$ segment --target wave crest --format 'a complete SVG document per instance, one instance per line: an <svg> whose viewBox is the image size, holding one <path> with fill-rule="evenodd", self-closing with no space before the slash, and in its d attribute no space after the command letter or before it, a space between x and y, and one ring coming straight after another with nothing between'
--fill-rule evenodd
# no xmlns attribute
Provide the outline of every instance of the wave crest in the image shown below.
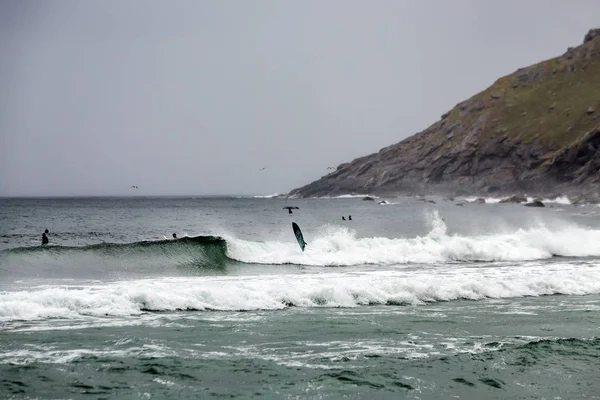
<svg viewBox="0 0 600 400"><path fill-rule="evenodd" d="M353 307L365 305L417 305L430 302L451 301L460 299L477 300L489 298L501 298L565 294L580 295L600 293L600 265L542 264L528 266L476 268L431 267L413 270L315 274L219 277L167 278L124 281L84 286L38 287L9 292L0 292L0 321L30 320L50 318L79 318L83 316L127 316L148 312L194 310L231 310L238 311L261 310L277 310L289 307Z"/></svg>

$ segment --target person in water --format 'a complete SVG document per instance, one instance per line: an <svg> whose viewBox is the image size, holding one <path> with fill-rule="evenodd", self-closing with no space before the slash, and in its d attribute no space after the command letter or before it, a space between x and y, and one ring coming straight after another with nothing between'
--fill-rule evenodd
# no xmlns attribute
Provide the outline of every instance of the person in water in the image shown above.
<svg viewBox="0 0 600 400"><path fill-rule="evenodd" d="M344 220L346 220L344 216L342 216L342 220L346 221Z"/></svg>
<svg viewBox="0 0 600 400"><path fill-rule="evenodd" d="M48 229L46 229L43 234L42 237L42 245L47 245L49 242L49 238L48 240L47 234L49 233Z"/></svg>
<svg viewBox="0 0 600 400"><path fill-rule="evenodd" d="M350 216L349 214L348 220L352 220L351 214Z"/></svg>
<svg viewBox="0 0 600 400"><path fill-rule="evenodd" d="M172 234L173 238L173 239L177 239L176 233L174 233Z"/></svg>

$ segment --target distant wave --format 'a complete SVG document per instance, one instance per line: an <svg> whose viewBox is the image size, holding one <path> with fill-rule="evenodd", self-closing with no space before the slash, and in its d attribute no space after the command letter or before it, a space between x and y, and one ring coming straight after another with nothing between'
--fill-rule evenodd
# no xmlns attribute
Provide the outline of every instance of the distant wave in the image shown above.
<svg viewBox="0 0 600 400"><path fill-rule="evenodd" d="M486 198L483 198L487 204L494 204L498 203L504 199L505 198L499 198L490 197ZM480 197L472 196L471 197L467 197L462 200L469 202L472 202L478 199Z"/></svg>
<svg viewBox="0 0 600 400"><path fill-rule="evenodd" d="M313 198L318 199L344 199L359 198L370 197L375 199L380 197L374 195L368 194L342 194L344 195L330 196L318 196Z"/></svg>
<svg viewBox="0 0 600 400"><path fill-rule="evenodd" d="M553 198L544 198L540 199L543 203L548 204L552 204L571 205L572 203L570 199L566 196L561 196ZM495 204L507 199L512 196L508 196L506 197L483 197L483 198L487 204ZM479 198L475 196L471 196L463 199L468 202L472 202ZM537 197L526 197L527 201L524 203L530 203L539 198Z"/></svg>
<svg viewBox="0 0 600 400"><path fill-rule="evenodd" d="M385 200L383 200L378 203L378 204L383 206L386 205L396 205L401 204L403 203L397 202L392 202Z"/></svg>
<svg viewBox="0 0 600 400"><path fill-rule="evenodd" d="M541 200L544 203L551 203L565 205L571 205L572 203L570 199L566 196L559 196L561 197L551 198L545 198ZM527 200L528 203L533 202L535 199L532 197L528 197Z"/></svg>

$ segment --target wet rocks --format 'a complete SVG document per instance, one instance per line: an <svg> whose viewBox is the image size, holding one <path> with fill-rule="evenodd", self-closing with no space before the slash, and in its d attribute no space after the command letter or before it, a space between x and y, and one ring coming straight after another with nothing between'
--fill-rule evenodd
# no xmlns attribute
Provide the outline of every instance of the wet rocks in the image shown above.
<svg viewBox="0 0 600 400"><path fill-rule="evenodd" d="M503 199L499 202L502 203L523 203L527 202L527 198L525 196L521 195L514 195L510 197L505 199Z"/></svg>
<svg viewBox="0 0 600 400"><path fill-rule="evenodd" d="M534 202L524 204L524 206L529 207L545 207L544 203L539 200L532 201Z"/></svg>

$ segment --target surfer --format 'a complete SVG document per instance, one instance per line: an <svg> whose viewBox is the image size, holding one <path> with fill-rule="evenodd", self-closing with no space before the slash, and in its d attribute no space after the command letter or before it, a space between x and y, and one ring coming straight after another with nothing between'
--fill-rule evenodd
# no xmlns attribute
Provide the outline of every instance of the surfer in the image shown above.
<svg viewBox="0 0 600 400"><path fill-rule="evenodd" d="M48 229L46 229L43 234L42 237L42 245L47 245L49 242L49 238L48 240L47 234L49 233Z"/></svg>
<svg viewBox="0 0 600 400"><path fill-rule="evenodd" d="M344 216L342 216L342 220L346 221L344 220L346 220Z"/></svg>
<svg viewBox="0 0 600 400"><path fill-rule="evenodd" d="M349 214L348 220L352 220L351 214L350 216Z"/></svg>
<svg viewBox="0 0 600 400"><path fill-rule="evenodd" d="M176 233L173 233L172 235L173 239L177 240L175 239L177 239Z"/></svg>

